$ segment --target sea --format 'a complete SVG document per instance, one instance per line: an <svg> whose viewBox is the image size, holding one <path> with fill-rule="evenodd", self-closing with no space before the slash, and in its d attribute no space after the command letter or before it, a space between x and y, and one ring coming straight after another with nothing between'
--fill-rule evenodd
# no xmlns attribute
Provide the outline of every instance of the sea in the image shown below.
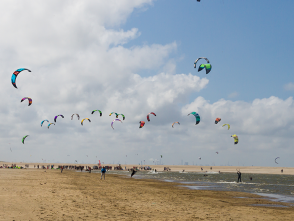
<svg viewBox="0 0 294 221"><path fill-rule="evenodd" d="M219 173L210 171L204 172L184 172L186 173L178 172L161 172L153 173L146 171L139 171L132 177L136 179L154 179L166 182L174 182L186 188L197 190L233 191L244 192L257 194L261 196L266 197L270 200L277 202L283 202L294 203L294 175L272 174L251 174L242 173L242 182L237 182L238 177L236 173ZM127 171L108 171L109 174L119 174L127 176L125 178L130 177L131 173ZM249 180L251 176L253 180Z"/></svg>

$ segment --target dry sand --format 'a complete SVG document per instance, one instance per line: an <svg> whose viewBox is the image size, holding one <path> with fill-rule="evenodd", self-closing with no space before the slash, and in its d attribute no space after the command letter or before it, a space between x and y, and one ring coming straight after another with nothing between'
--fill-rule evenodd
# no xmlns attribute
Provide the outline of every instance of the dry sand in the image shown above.
<svg viewBox="0 0 294 221"><path fill-rule="evenodd" d="M65 169L62 174L59 170L25 169L0 169L0 201L1 207L0 220L294 220L294 208L262 207L252 206L252 204L270 204L289 205L285 203L277 203L266 200L259 196L253 194L234 192L199 190L189 190L179 186L175 183L169 183L153 180L142 180L134 179L124 176L106 174L106 180L100 180L100 173L83 173Z"/></svg>

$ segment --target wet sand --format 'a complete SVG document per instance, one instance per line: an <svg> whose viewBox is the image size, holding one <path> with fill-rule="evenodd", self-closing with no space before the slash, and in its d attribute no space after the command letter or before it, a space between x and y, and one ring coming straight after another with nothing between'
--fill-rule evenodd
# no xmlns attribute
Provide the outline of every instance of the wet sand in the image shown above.
<svg viewBox="0 0 294 221"><path fill-rule="evenodd" d="M201 190L190 190L179 186L175 183L168 183L155 180L146 180L134 179L124 176L106 174L106 180L101 180L99 173L83 173L72 170L64 170L62 174L59 170L25 169L0 169L0 201L1 207L0 220L231 220L293 220L294 214L294 207L283 208L277 207L252 206L252 204L289 205L284 203L271 202L257 195L245 193Z"/></svg>

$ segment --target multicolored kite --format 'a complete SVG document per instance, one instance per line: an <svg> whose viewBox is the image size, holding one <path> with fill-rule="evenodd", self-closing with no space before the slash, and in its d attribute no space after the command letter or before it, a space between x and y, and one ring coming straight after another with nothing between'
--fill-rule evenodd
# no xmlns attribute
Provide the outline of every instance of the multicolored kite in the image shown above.
<svg viewBox="0 0 294 221"><path fill-rule="evenodd" d="M111 116L113 114L117 115L116 116L116 118L118 118L118 114L114 112L112 112L108 115Z"/></svg>
<svg viewBox="0 0 294 221"><path fill-rule="evenodd" d="M26 135L22 138L22 142L24 145L24 142L27 136L28 137L30 135Z"/></svg>
<svg viewBox="0 0 294 221"><path fill-rule="evenodd" d="M55 125L55 123L49 123L48 126L48 130L50 126L51 125L53 125L51 124Z"/></svg>
<svg viewBox="0 0 294 221"><path fill-rule="evenodd" d="M62 115L57 115L56 117L55 115L54 122L56 122L57 117L60 116L63 118L65 117Z"/></svg>
<svg viewBox="0 0 294 221"><path fill-rule="evenodd" d="M208 59L204 57L201 57L197 59L194 63L194 68L196 68L196 63L197 65L198 60L203 59L205 59L207 62L207 64L201 64L198 69L198 72L205 68L206 70L206 74L208 74L211 70L212 67Z"/></svg>
<svg viewBox="0 0 294 221"><path fill-rule="evenodd" d="M216 124L221 121L221 118L216 118L215 120L215 124Z"/></svg>
<svg viewBox="0 0 294 221"><path fill-rule="evenodd" d="M19 73L25 70L30 71L28 72L32 72L28 69L24 68L19 68L21 69L17 69L12 75L11 80L12 85L16 88L17 88L16 83L16 79Z"/></svg>
<svg viewBox="0 0 294 221"><path fill-rule="evenodd" d="M238 142L239 140L237 135L235 133L234 135L230 136L234 138L234 144L238 144Z"/></svg>
<svg viewBox="0 0 294 221"><path fill-rule="evenodd" d="M32 99L28 97L25 97L21 99L21 102L25 101L24 100L28 99L29 103L28 105L29 107L32 103Z"/></svg>
<svg viewBox="0 0 294 221"><path fill-rule="evenodd" d="M147 114L147 120L150 121L149 115L152 114L155 116L157 115L153 112L151 112Z"/></svg>
<svg viewBox="0 0 294 221"><path fill-rule="evenodd" d="M50 122L47 120L43 120L41 123L41 128L42 126L45 121Z"/></svg>
<svg viewBox="0 0 294 221"><path fill-rule="evenodd" d="M97 111L100 113L100 118L102 116L102 112L99 110L93 110L91 114L95 114L93 113Z"/></svg>
<svg viewBox="0 0 294 221"><path fill-rule="evenodd" d="M145 122L143 121L138 122L140 123L139 129L140 128L142 128L145 124Z"/></svg>
<svg viewBox="0 0 294 221"><path fill-rule="evenodd" d="M81 122L82 127L83 126L83 122L84 120L88 120L90 122L92 121L88 118L83 119Z"/></svg>
<svg viewBox="0 0 294 221"><path fill-rule="evenodd" d="M196 120L196 124L195 125L199 124L200 120L200 118L199 114L195 112L192 112L187 115L188 116L191 114L195 116Z"/></svg>

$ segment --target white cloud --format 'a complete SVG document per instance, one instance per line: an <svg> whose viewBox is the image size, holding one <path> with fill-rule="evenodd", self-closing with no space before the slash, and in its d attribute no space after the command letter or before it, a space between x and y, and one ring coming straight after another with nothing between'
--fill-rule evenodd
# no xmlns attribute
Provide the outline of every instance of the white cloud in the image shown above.
<svg viewBox="0 0 294 221"><path fill-rule="evenodd" d="M284 89L290 91L294 90L294 83L290 82L290 83L284 85Z"/></svg>

